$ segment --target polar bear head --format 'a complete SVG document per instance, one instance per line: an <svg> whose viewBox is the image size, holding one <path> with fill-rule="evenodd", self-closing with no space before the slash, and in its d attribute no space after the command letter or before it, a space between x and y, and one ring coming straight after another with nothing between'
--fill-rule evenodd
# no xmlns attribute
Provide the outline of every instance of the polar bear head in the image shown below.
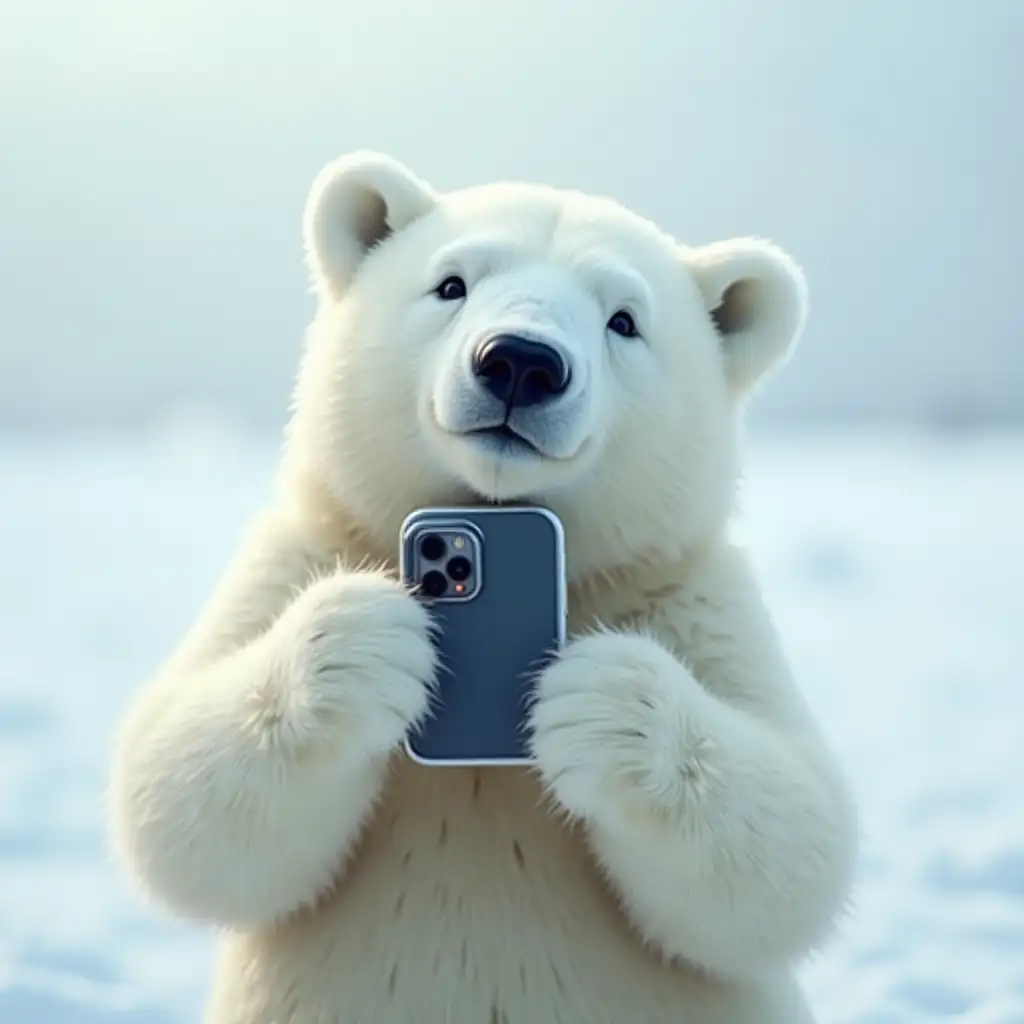
<svg viewBox="0 0 1024 1024"><path fill-rule="evenodd" d="M793 350L805 322L805 283L789 256L767 242L744 238L691 249L611 200L535 185L498 183L442 194L388 156L360 152L330 163L314 182L303 217L307 257L320 306L308 337L296 395L285 464L380 548L395 547L400 520L419 505L533 501L555 510L565 521L571 573L576 577L644 560L679 556L725 523L732 509L737 476L737 438L743 399Z"/></svg>

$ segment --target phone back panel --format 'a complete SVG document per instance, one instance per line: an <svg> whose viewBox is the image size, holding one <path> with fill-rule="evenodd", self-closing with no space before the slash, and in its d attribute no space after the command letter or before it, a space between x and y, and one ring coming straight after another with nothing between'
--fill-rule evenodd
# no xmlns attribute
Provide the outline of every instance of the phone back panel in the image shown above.
<svg viewBox="0 0 1024 1024"><path fill-rule="evenodd" d="M475 530L480 542L479 592L471 599L450 601L425 599L437 624L441 663L438 680L438 697L431 717L407 738L407 750L415 760L433 764L516 764L529 762L525 724L527 707L536 674L564 642L566 606L563 531L558 518L545 509L522 507L423 509L408 517L402 529L402 576L411 583L410 568L414 562L414 546L424 534L423 526L461 524Z"/></svg>

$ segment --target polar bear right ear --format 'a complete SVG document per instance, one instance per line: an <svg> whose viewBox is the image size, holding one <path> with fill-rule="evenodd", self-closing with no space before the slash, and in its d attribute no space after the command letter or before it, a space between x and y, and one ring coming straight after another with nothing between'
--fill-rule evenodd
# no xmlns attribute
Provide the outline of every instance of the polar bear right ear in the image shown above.
<svg viewBox="0 0 1024 1024"><path fill-rule="evenodd" d="M429 186L396 160L381 154L363 151L350 154L328 164L317 176L310 190L303 217L303 232L307 258L316 291L324 298L341 298L360 263L371 248L431 210L437 204L438 196Z"/></svg>
<svg viewBox="0 0 1024 1024"><path fill-rule="evenodd" d="M691 252L689 260L712 322L721 340L724 366L729 383L737 394L742 396L788 358L799 341L807 316L807 286L803 272L788 254L770 242L753 238L738 238L712 244Z"/></svg>

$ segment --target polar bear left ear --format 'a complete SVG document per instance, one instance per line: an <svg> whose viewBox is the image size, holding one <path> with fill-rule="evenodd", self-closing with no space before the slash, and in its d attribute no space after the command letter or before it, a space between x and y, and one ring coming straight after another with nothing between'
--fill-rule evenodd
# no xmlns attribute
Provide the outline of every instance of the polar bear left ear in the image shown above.
<svg viewBox="0 0 1024 1024"><path fill-rule="evenodd" d="M438 196L429 186L396 160L381 154L366 151L353 153L329 163L314 180L306 203L303 220L303 232L307 258L316 290L324 297L340 298L366 254L371 248L431 210L437 204Z"/></svg>
<svg viewBox="0 0 1024 1024"><path fill-rule="evenodd" d="M689 253L688 261L704 299L706 308L721 339L727 380L737 393L744 395L761 379L787 359L799 341L807 316L807 290L805 276L792 258L771 243L757 239L735 239L712 244Z"/></svg>

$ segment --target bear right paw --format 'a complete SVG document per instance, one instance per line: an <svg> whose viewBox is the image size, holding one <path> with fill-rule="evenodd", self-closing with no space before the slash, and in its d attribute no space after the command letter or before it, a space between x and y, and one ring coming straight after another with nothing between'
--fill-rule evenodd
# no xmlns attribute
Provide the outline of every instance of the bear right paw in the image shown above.
<svg viewBox="0 0 1024 1024"><path fill-rule="evenodd" d="M426 609L397 581L381 572L340 572L316 581L296 599L286 616L290 621L286 636L291 650L286 653L292 721L303 738L325 740L336 753L358 759L390 752L428 712L437 669L437 651L432 639L432 622Z"/></svg>

